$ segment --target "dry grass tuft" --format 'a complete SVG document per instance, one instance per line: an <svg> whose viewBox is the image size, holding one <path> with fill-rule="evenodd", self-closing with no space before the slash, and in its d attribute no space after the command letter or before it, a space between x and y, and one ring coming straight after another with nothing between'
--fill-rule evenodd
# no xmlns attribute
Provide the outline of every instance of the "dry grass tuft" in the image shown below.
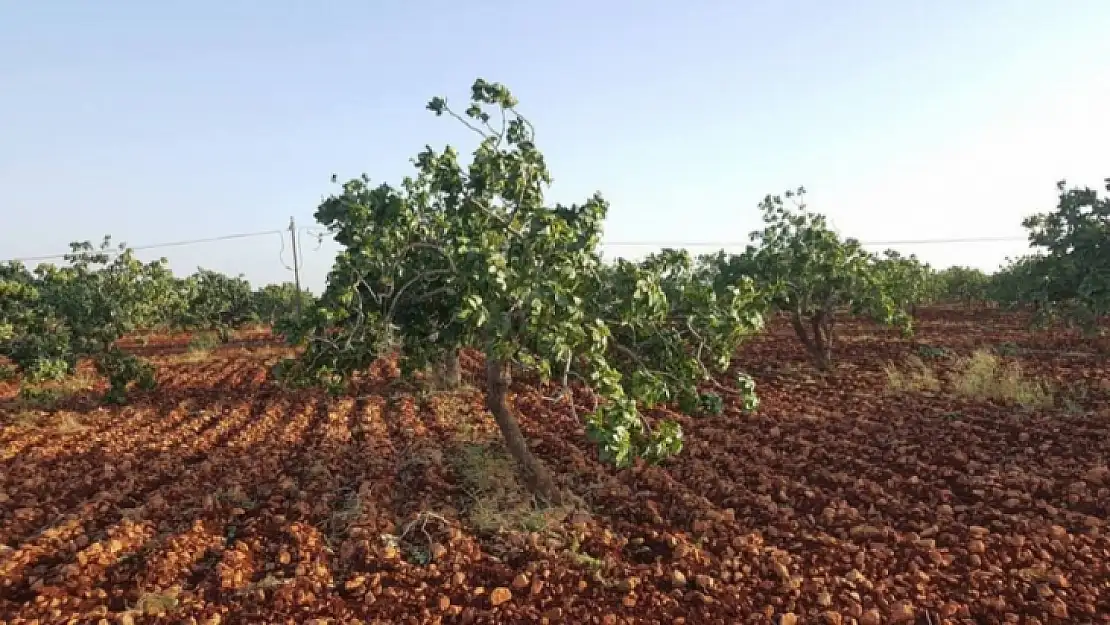
<svg viewBox="0 0 1110 625"><path fill-rule="evenodd" d="M1049 386L1024 374L1019 364L1014 362L1004 363L994 354L986 350L977 350L969 357L961 358L956 364L955 370L949 377L950 386L957 395L979 400L991 400L1015 404L1030 408L1046 408L1053 405L1053 394Z"/></svg>
<svg viewBox="0 0 1110 625"><path fill-rule="evenodd" d="M932 392L939 391L941 387L941 382L931 368L919 357L915 355L911 355L906 358L905 366L901 368L889 362L884 368L887 379L887 387L891 390L897 392L918 392L927 391Z"/></svg>
<svg viewBox="0 0 1110 625"><path fill-rule="evenodd" d="M178 596L179 590L175 588L167 592L159 593L149 592L145 592L140 596L135 605L133 611L141 615L156 617L160 616L164 616L178 608L179 602Z"/></svg>
<svg viewBox="0 0 1110 625"><path fill-rule="evenodd" d="M944 384L933 369L917 355L909 355L902 367L889 362L884 368L888 389L894 392L939 392L945 387L956 396L982 401L988 400L1014 404L1029 408L1046 408L1053 405L1053 393L1049 386L1024 374L1019 364L1015 362L1004 362L995 354L985 349L979 349L970 356L956 360L953 371L948 374Z"/></svg>
<svg viewBox="0 0 1110 625"><path fill-rule="evenodd" d="M471 499L467 513L470 524L477 530L484 533L497 533L501 531L519 531L540 532L565 519L570 512L570 507L549 508L541 506L522 484L518 481L515 463L500 445L472 443L464 443L455 448L449 456L449 460Z"/></svg>

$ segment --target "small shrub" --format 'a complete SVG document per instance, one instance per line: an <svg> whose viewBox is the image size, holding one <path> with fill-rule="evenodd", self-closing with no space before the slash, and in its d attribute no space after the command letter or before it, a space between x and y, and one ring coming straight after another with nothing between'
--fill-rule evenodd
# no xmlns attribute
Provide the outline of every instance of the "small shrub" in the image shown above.
<svg viewBox="0 0 1110 625"><path fill-rule="evenodd" d="M25 385L19 389L19 398L24 401L27 405L40 408L49 408L62 399L66 395L61 388L51 386Z"/></svg>
<svg viewBox="0 0 1110 625"><path fill-rule="evenodd" d="M1003 364L995 354L983 349L975 351L970 357L960 359L955 370L950 377L950 382L955 394L980 400L991 400L1012 403L1031 408L1044 408L1052 405L1053 399L1051 391L1045 384L1025 376L1018 363Z"/></svg>
<svg viewBox="0 0 1110 625"><path fill-rule="evenodd" d="M18 369L16 366L9 364L0 364L0 382L13 382L19 379L19 375Z"/></svg>
<svg viewBox="0 0 1110 625"><path fill-rule="evenodd" d="M724 409L724 402L719 394L710 392L701 394L699 398L699 412L703 414L716 416L722 414Z"/></svg>
<svg viewBox="0 0 1110 625"><path fill-rule="evenodd" d="M947 357L950 353L946 348L926 345L918 345L916 349L917 356L923 359L939 359Z"/></svg>
<svg viewBox="0 0 1110 625"><path fill-rule="evenodd" d="M59 403L90 389L95 385L96 380L82 372L77 375L66 377L60 380L53 380L42 382L31 382L25 379L19 389L18 397L21 409L55 410Z"/></svg>
<svg viewBox="0 0 1110 625"><path fill-rule="evenodd" d="M108 379L109 388L104 397L104 402L121 404L126 402L128 392L132 386L145 390L153 390L156 385L155 369L151 364L132 355L113 348L95 361L97 371Z"/></svg>
<svg viewBox="0 0 1110 625"><path fill-rule="evenodd" d="M188 345L189 352L205 352L216 348L220 343L220 339L214 332L199 332L192 336Z"/></svg>
<svg viewBox="0 0 1110 625"><path fill-rule="evenodd" d="M888 363L884 368L887 379L887 385L890 390L897 392L917 392L928 391L932 392L939 391L941 387L941 383L931 368L919 357L915 355L911 355L906 358L905 366L901 369L892 363Z"/></svg>
<svg viewBox="0 0 1110 625"><path fill-rule="evenodd" d="M681 394L678 399L678 407L685 414L690 416L719 415L723 413L724 407L723 399L718 394L713 392L701 393L690 392Z"/></svg>
<svg viewBox="0 0 1110 625"><path fill-rule="evenodd" d="M61 359L42 359L34 362L26 371L26 379L32 383L61 380L68 376L70 372L70 365L65 361Z"/></svg>

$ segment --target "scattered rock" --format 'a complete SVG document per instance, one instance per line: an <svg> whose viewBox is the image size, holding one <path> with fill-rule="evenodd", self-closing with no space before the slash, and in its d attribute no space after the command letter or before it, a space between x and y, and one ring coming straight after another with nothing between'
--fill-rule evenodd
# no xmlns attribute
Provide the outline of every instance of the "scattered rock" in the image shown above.
<svg viewBox="0 0 1110 625"><path fill-rule="evenodd" d="M507 587L496 587L490 594L490 604L494 607L504 604L512 599L512 593Z"/></svg>
<svg viewBox="0 0 1110 625"><path fill-rule="evenodd" d="M1090 484L1096 486L1108 483L1110 483L1110 467L1104 465L1095 467L1085 473L1083 479Z"/></svg>
<svg viewBox="0 0 1110 625"><path fill-rule="evenodd" d="M687 584L687 580L685 575L681 571L677 570L672 570L671 575L671 582L674 587L679 588L684 588Z"/></svg>
<svg viewBox="0 0 1110 625"><path fill-rule="evenodd" d="M773 570L778 577L784 582L790 579L791 574L789 568L781 562L775 562L773 566Z"/></svg>
<svg viewBox="0 0 1110 625"><path fill-rule="evenodd" d="M895 604L892 608L890 619L891 623L910 623L914 621L915 617L915 611L912 605L908 602L900 602Z"/></svg>
<svg viewBox="0 0 1110 625"><path fill-rule="evenodd" d="M869 525L858 525L851 528L850 535L854 540L872 540L883 537L885 533L883 529Z"/></svg>
<svg viewBox="0 0 1110 625"><path fill-rule="evenodd" d="M699 574L695 576L695 583L697 587L703 590L710 590L714 588L715 584L715 580L711 576L703 574Z"/></svg>

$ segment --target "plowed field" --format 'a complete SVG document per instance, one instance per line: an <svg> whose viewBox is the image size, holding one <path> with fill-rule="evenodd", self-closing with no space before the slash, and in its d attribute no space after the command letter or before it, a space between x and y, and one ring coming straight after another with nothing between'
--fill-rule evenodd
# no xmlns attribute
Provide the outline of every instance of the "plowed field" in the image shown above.
<svg viewBox="0 0 1110 625"><path fill-rule="evenodd" d="M79 396L38 414L19 406L9 383L0 406L0 620L7 623L794 623L1110 623L1110 369L1093 344L1060 330L1031 334L1017 315L935 309L924 313L917 342L967 355L974 347L994 347L1058 389L1051 409L963 399L945 391L891 393L882 365L901 361L917 347L863 321L845 323L834 375L816 374L783 323L745 346L738 365L755 376L763 403L757 413L694 418L679 415L687 437L684 453L665 465L618 471L599 464L581 426L564 403L545 401L539 389L518 382L513 399L533 448L579 503L559 511L534 510L513 481L479 392L431 393L411 389L388 362L376 366L357 396L335 399L314 392L285 393L266 381L266 371L282 350L259 336L200 355L184 352L184 339L161 338L142 346L158 364L160 388L122 407L106 408ZM952 358L930 359L942 377Z"/></svg>

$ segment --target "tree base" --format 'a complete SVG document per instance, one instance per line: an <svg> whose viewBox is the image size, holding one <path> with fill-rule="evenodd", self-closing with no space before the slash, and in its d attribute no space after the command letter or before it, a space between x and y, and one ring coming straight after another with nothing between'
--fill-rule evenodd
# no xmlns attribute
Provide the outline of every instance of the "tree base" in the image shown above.
<svg viewBox="0 0 1110 625"><path fill-rule="evenodd" d="M515 416L508 405L507 397L510 381L508 366L496 359L487 356L486 370L487 386L486 407L491 411L502 434L508 451L516 463L522 481L528 490L549 505L555 506L564 505L566 498L548 470L529 448Z"/></svg>

